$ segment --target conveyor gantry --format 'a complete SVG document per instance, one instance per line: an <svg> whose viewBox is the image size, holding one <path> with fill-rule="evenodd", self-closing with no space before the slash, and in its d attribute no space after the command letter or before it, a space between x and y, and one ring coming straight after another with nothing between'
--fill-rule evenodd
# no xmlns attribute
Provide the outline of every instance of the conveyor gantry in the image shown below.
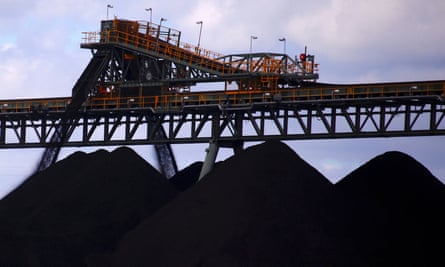
<svg viewBox="0 0 445 267"><path fill-rule="evenodd" d="M121 82L121 86L168 87L175 88L186 87L201 82L238 81L240 89L276 88L278 84L296 84L306 81L318 79L317 66L312 60L307 60L303 63L295 60L284 54L272 53L263 53L228 55L224 56L215 52L185 43L180 41L181 33L173 29L147 22L120 20L116 19L109 21L102 21L101 32L85 32L81 47L96 50L112 47L119 50L114 51L117 63L113 64L115 69L120 69L120 73L115 78L101 81L110 84Z"/></svg>
<svg viewBox="0 0 445 267"><path fill-rule="evenodd" d="M71 97L62 98L15 100L0 100L0 148L47 147L38 169L44 169L54 162L62 146L91 146L152 144L156 146L158 157L166 163L161 168L166 176L171 176L177 170L170 144L191 143L211 143L212 158L216 152L215 144L224 144L239 148L246 141L314 139L407 136L445 135L445 81L429 81L347 85L324 84L316 83L318 76L314 57L305 53L300 56L301 61L280 53L263 53L224 55L181 42L179 31L152 23L114 19L102 21L100 32L85 32L81 47L92 50L92 58L73 88ZM224 90L215 91L191 92L188 88L201 82L225 82ZM238 88L227 90L227 83L235 84Z"/></svg>

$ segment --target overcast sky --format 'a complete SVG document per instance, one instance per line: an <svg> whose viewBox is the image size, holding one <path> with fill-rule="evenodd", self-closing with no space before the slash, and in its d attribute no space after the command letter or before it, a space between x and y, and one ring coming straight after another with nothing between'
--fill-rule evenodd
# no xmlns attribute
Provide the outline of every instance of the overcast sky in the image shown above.
<svg viewBox="0 0 445 267"><path fill-rule="evenodd" d="M91 58L91 52L79 47L83 31L98 31L101 20L107 17L107 3L115 7L109 10L109 16L128 19L149 20L149 13L144 9L152 8L153 22L159 23L161 16L168 19L163 25L180 30L182 41L197 44L199 28L195 21L203 21L201 46L224 54L248 52L251 34L258 37L253 43L253 51L283 52L283 43L277 40L282 37L286 37L287 53L293 56L303 52L305 45L320 65L320 82L347 83L395 81L445 80L445 37L443 28L445 24L445 1L439 0L317 0L309 1L287 0L222 0L154 1L36 0L0 0L0 99L31 97L70 96L72 87ZM357 140L301 141L288 142L299 155L319 170L332 181L336 181L373 157L389 150L398 150L408 153L430 169L434 175L445 182L445 137L427 137L421 138L361 139ZM42 153L42 149L0 150L0 197L29 175L35 167ZM204 160L204 145L174 147L179 165L183 167L196 160ZM152 150L148 147L138 147L137 151L150 161ZM60 159L73 152L73 149L63 149ZM230 155L230 151L222 150L220 159ZM195 151L195 157L189 157L191 150Z"/></svg>

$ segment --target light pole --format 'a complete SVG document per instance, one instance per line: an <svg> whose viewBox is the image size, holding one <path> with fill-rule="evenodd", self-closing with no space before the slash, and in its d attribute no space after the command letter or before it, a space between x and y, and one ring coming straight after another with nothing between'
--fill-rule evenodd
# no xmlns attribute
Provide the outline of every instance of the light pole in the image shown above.
<svg viewBox="0 0 445 267"><path fill-rule="evenodd" d="M159 25L161 29L162 23L163 21L167 21L167 19L165 18L161 18L160 20L160 24Z"/></svg>
<svg viewBox="0 0 445 267"><path fill-rule="evenodd" d="M284 43L283 53L286 54L286 39L287 38L283 37L278 39L279 41Z"/></svg>
<svg viewBox="0 0 445 267"><path fill-rule="evenodd" d="M283 42L284 46L283 51L284 57L282 69L283 69L283 72L287 72L287 65L286 48L286 38L284 37L277 39L281 42Z"/></svg>
<svg viewBox="0 0 445 267"><path fill-rule="evenodd" d="M146 11L150 13L150 26L152 23L152 8L145 8Z"/></svg>
<svg viewBox="0 0 445 267"><path fill-rule="evenodd" d="M251 35L250 38L250 46L248 58L248 67L247 65L249 72L251 71L252 63L252 44L253 40L255 40L259 38L256 36Z"/></svg>
<svg viewBox="0 0 445 267"><path fill-rule="evenodd" d="M203 21L197 21L196 24L200 24L200 29L198 41L198 45L197 46L199 51L201 37L203 24Z"/></svg>
<svg viewBox="0 0 445 267"><path fill-rule="evenodd" d="M159 25L158 36L158 40L160 37L162 25L163 20L164 21L168 21L166 20L168 19L164 18L161 17Z"/></svg>
<svg viewBox="0 0 445 267"><path fill-rule="evenodd" d="M156 43L156 47L158 50L158 46L161 32L162 22L164 21L168 21L166 20L168 19L164 18L161 17L158 30Z"/></svg>
<svg viewBox="0 0 445 267"><path fill-rule="evenodd" d="M108 4L107 7L107 21L109 17L109 9L114 7L110 4Z"/></svg>
<svg viewBox="0 0 445 267"><path fill-rule="evenodd" d="M250 50L249 51L251 55L252 51L252 44L253 40L255 40L259 38L256 36L251 36L250 39Z"/></svg>

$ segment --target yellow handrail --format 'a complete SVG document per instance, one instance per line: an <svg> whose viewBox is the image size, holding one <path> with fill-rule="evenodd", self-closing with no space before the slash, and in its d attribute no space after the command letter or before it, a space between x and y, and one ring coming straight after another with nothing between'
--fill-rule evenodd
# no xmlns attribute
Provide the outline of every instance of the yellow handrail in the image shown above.
<svg viewBox="0 0 445 267"><path fill-rule="evenodd" d="M208 92L184 93L148 96L121 97L112 95L96 96L89 98L83 107L93 109L130 108L136 107L141 108L167 109L172 108L178 108L178 106L188 104L200 105L213 104L239 103L241 99L245 105L257 101L265 101L266 98L270 98L273 94L280 94L283 101L290 101L339 98L344 99L401 96L415 96L419 95L428 96L445 96L445 81L434 82L390 84L351 85L339 86L322 86L316 87L287 89L273 88L269 90L237 90ZM61 98L33 99L4 100L0 100L0 112L35 112L56 111L65 111L71 100L68 96ZM273 80L274 76L269 78ZM265 77L266 80L270 79Z"/></svg>

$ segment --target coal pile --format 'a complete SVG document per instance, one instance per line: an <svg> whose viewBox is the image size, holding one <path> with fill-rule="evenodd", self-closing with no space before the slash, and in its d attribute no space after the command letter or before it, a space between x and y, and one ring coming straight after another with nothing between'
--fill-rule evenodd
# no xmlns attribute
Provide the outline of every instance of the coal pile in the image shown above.
<svg viewBox="0 0 445 267"><path fill-rule="evenodd" d="M108 263L114 266L200 266L297 266L302 265L325 266L337 256L333 252L335 245L332 229L328 224L330 216L330 200L334 186L316 170L302 160L284 144L277 142L269 142L259 146L252 147L218 165L211 174L169 203L156 214L127 235Z"/></svg>
<svg viewBox="0 0 445 267"><path fill-rule="evenodd" d="M137 225L144 219L177 195L178 191L153 168L129 148L120 148L110 153L102 150L89 154L78 152L26 180L23 184L0 202L0 266L86 266L88 257L112 251L124 234Z"/></svg>
<svg viewBox="0 0 445 267"><path fill-rule="evenodd" d="M373 159L353 172L336 184L336 191L344 208L343 218L347 231L348 238L354 241L355 245L350 254L354 266L362 265L371 266L439 266L445 265L444 247L443 243L445 239L445 216L443 211L445 207L445 186L424 167L408 155L398 152L388 152Z"/></svg>
<svg viewBox="0 0 445 267"><path fill-rule="evenodd" d="M283 143L273 141L251 147L215 166L213 171L196 184L202 163L195 163L178 174L169 181L127 147L112 152L100 151L90 154L76 153L47 170L32 177L6 198L0 201L0 266L262 266L440 266L445 264L442 243L445 237L445 219L442 211L445 206L445 186L420 164L409 156L398 152L388 152L371 160L334 185Z"/></svg>

